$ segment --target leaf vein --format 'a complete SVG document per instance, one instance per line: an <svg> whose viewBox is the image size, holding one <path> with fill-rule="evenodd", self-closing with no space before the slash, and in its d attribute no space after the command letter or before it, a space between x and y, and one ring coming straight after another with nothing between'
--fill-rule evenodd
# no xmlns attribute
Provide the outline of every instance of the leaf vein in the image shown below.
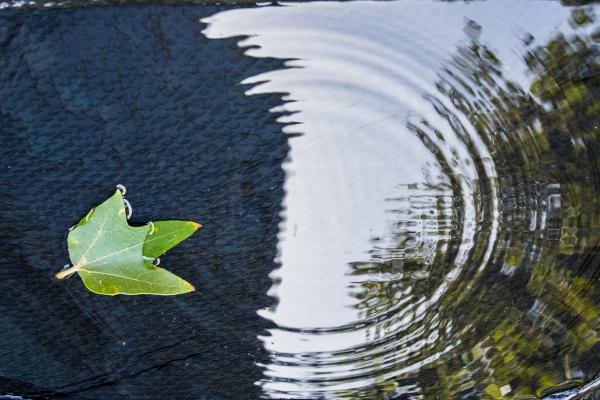
<svg viewBox="0 0 600 400"><path fill-rule="evenodd" d="M110 273L97 271L82 270L81 272L92 274L96 274L112 276L118 278L122 279L131 280L144 283L147 284L166 287L175 288L179 288L179 286L175 285L169 285L143 280L138 279Z"/></svg>

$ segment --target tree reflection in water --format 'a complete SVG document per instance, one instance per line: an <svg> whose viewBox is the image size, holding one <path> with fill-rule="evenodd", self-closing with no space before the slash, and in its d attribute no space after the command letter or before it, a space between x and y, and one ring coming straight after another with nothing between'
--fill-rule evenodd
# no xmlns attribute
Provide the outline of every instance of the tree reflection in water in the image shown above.
<svg viewBox="0 0 600 400"><path fill-rule="evenodd" d="M494 398L536 398L560 389L578 385L595 377L600 365L600 250L600 180L598 164L600 155L600 64L598 46L600 31L593 31L594 14L579 8L572 13L571 25L579 29L571 36L558 35L546 44L537 44L532 36L524 38L525 60L534 80L528 91L503 76L501 60L477 38L477 23L466 24L470 42L460 49L438 78L438 94L429 96L430 102L468 151L479 178L470 181L460 174L462 160L458 151L442 151L448 132L424 119L412 118L407 125L435 155L444 176L437 180L427 176L424 184L402 185L405 196L388 200L396 221L389 240L375 239L370 261L351 264L356 283L352 290L363 318L371 325L367 332L371 350L365 351L380 378L375 388L349 391L341 396L357 396L443 399ZM465 231L473 228L473 236L466 258L460 256ZM471 196L475 205L471 220L465 217L465 196ZM398 374L409 363L418 367ZM472 194L462 190L467 184Z"/></svg>

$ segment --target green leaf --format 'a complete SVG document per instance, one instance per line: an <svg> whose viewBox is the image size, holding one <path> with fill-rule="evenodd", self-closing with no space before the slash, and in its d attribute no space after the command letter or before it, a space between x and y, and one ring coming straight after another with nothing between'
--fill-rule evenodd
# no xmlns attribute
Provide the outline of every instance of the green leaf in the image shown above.
<svg viewBox="0 0 600 400"><path fill-rule="evenodd" d="M147 237L143 247L143 255L150 258L156 258L163 254L168 250L175 246L193 234L201 225L197 223L189 221L161 221L153 222L154 230L150 229L150 232Z"/></svg>
<svg viewBox="0 0 600 400"><path fill-rule="evenodd" d="M55 274L57 278L62 279L77 271L86 287L93 292L107 295L126 294L133 295L140 294L175 295L195 290L192 285L168 271L153 265L152 260L191 235L200 225L195 223L180 221L160 221L154 223L154 231L150 236L151 226L133 227L128 224L122 195L118 190L114 195L91 211L68 235L68 248L73 267Z"/></svg>

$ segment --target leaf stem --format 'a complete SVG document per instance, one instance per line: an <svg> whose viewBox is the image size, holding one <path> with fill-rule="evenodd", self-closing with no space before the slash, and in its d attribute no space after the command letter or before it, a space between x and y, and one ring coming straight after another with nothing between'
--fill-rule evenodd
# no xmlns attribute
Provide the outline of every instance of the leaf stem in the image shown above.
<svg viewBox="0 0 600 400"><path fill-rule="evenodd" d="M80 266L78 265L74 265L76 266L71 266L70 268L60 271L55 274L55 277L60 280L60 279L64 279L76 272L80 269Z"/></svg>

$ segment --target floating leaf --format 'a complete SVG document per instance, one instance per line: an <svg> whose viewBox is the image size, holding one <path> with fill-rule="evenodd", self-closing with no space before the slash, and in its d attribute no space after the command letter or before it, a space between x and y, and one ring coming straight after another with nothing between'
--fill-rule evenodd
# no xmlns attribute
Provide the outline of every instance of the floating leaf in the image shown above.
<svg viewBox="0 0 600 400"><path fill-rule="evenodd" d="M156 258L193 234L201 225L197 223L189 221L158 221L153 223L154 229L151 228L143 247L143 255L150 258Z"/></svg>
<svg viewBox="0 0 600 400"><path fill-rule="evenodd" d="M139 294L174 295L195 290L193 286L184 280L164 269L156 267L152 262L156 257L191 235L201 226L197 223L182 221L161 221L141 227L133 227L128 224L122 194L118 190L113 196L87 214L68 235L68 248L73 267L55 274L58 279L62 279L77 271L87 288L96 293L109 295L124 294Z"/></svg>

